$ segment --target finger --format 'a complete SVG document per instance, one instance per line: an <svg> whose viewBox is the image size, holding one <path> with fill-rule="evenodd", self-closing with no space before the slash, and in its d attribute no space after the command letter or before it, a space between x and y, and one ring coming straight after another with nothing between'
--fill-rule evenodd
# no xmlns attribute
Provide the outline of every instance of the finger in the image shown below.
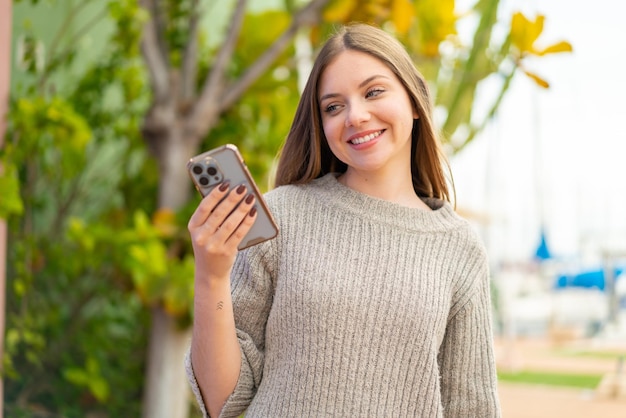
<svg viewBox="0 0 626 418"><path fill-rule="evenodd" d="M257 212L256 207L253 206L243 219L236 229L231 235L226 242L226 245L231 246L237 247L241 243L243 239L252 227L257 217Z"/></svg>
<svg viewBox="0 0 626 418"><path fill-rule="evenodd" d="M204 247L212 252L220 248L224 249L225 242L232 233L234 220L223 225L227 218L233 215L235 220L242 209L237 210L238 206L246 207L251 205L250 200L245 198L246 185L241 185L232 190L220 201L212 212L208 216L205 222L195 227L191 225L190 230L194 246Z"/></svg>
<svg viewBox="0 0 626 418"><path fill-rule="evenodd" d="M238 228L249 214L256 202L254 194L248 194L245 198L229 215L219 227L219 229L216 233L216 236L218 236L226 242Z"/></svg>
<svg viewBox="0 0 626 418"><path fill-rule="evenodd" d="M207 219L204 225L212 232L214 232L222 228L224 223L231 214L236 211L238 207L246 197L246 193L247 189L245 185L241 184L229 192L227 196L216 206Z"/></svg>
<svg viewBox="0 0 626 418"><path fill-rule="evenodd" d="M198 227L204 224L209 216L228 192L230 186L230 182L225 182L214 188L209 194L204 197L190 218L188 225L189 229Z"/></svg>

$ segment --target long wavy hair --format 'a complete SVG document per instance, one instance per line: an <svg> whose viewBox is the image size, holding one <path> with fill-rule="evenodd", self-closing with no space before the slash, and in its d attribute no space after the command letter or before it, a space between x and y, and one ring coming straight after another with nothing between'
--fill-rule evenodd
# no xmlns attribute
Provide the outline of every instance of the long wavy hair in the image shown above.
<svg viewBox="0 0 626 418"><path fill-rule="evenodd" d="M298 105L290 131L281 149L274 183L276 187L288 184L303 184L332 172L343 173L348 167L331 152L323 130L319 99L319 84L322 73L338 54L346 50L359 51L373 56L389 67L406 89L412 103L419 116L414 122L412 132L411 159L411 170L413 186L418 196L451 200L446 174L453 190L454 186L449 166L444 154L441 149L439 138L433 122L433 106L428 87L424 78L414 65L403 45L392 36L378 28L363 24L354 24L343 27L326 42L317 56Z"/></svg>

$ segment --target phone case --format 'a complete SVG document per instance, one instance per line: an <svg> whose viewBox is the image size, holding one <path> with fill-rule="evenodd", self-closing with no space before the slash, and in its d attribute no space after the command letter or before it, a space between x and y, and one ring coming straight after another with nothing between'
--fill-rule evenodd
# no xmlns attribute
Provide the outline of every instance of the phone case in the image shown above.
<svg viewBox="0 0 626 418"><path fill-rule="evenodd" d="M229 181L231 190L244 183L248 190L256 196L257 219L238 247L241 250L273 238L278 234L278 229L263 197L253 179L236 146L232 144L228 144L208 151L191 158L186 166L196 188L204 198L212 189L225 181Z"/></svg>

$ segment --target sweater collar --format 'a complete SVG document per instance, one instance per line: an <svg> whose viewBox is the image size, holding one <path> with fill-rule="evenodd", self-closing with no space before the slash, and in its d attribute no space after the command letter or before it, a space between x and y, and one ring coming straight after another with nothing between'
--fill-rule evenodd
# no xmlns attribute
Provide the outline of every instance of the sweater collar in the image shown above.
<svg viewBox="0 0 626 418"><path fill-rule="evenodd" d="M467 225L466 221L456 214L449 202L440 199L428 198L422 200L433 210L429 211L421 209L410 208L356 191L340 183L336 177L337 173L329 173L322 177L314 180L311 184L315 193L319 196L321 202L339 207L344 211L359 217L387 224L405 229L420 231L444 232Z"/></svg>

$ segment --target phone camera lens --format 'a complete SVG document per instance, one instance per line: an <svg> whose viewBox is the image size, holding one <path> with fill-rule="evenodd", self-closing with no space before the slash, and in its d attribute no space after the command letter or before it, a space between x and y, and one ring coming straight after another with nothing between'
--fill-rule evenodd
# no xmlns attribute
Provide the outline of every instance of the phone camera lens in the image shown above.
<svg viewBox="0 0 626 418"><path fill-rule="evenodd" d="M207 173L211 176L213 176L217 174L217 169L213 166L209 166L207 169Z"/></svg>
<svg viewBox="0 0 626 418"><path fill-rule="evenodd" d="M197 175L202 174L203 170L202 166L200 165L194 165L192 168L193 173Z"/></svg>
<svg viewBox="0 0 626 418"><path fill-rule="evenodd" d="M199 181L200 185L205 186L207 186L208 185L210 181L208 177L203 176L201 177L200 177L198 181Z"/></svg>

